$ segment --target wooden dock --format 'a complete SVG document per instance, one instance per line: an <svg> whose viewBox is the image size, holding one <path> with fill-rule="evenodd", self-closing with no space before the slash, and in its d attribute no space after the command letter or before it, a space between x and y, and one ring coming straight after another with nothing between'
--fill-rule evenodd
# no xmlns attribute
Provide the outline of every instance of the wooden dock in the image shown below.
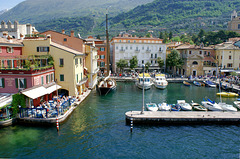
<svg viewBox="0 0 240 159"><path fill-rule="evenodd" d="M159 111L155 112L149 111L144 111L144 115L143 113L142 115L140 111L129 111L125 113L126 119L126 124L130 124L131 119L133 121L133 125L140 124L144 124L165 125L183 125L200 124L202 125L215 124L226 125L224 124L236 125L240 124L240 112L232 112L212 111L201 112L199 111L169 111Z"/></svg>

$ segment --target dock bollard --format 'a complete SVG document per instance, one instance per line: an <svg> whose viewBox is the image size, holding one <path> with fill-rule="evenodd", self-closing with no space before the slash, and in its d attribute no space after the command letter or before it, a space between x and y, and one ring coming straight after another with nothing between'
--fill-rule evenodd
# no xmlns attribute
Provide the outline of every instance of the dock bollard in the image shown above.
<svg viewBox="0 0 240 159"><path fill-rule="evenodd" d="M130 123L131 121L130 127L131 125L130 130L132 133L133 129L133 118L130 118Z"/></svg>
<svg viewBox="0 0 240 159"><path fill-rule="evenodd" d="M56 119L56 123L57 131L59 131L59 127L58 116Z"/></svg>

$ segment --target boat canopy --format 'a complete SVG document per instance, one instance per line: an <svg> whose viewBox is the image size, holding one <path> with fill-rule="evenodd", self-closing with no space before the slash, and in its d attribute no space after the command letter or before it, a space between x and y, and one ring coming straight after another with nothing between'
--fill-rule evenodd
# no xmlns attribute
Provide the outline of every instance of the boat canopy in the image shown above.
<svg viewBox="0 0 240 159"><path fill-rule="evenodd" d="M151 76L147 73L144 73L144 77L149 77ZM139 77L143 77L143 76L142 72L140 75L139 73Z"/></svg>

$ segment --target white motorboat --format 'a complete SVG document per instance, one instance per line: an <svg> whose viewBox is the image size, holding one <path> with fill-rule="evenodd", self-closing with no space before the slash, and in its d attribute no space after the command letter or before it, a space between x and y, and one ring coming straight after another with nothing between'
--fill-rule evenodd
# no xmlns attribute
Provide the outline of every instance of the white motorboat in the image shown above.
<svg viewBox="0 0 240 159"><path fill-rule="evenodd" d="M208 101L203 101L201 102L203 106L209 110L214 111L222 111L223 110L221 106L215 102L210 100L209 98Z"/></svg>
<svg viewBox="0 0 240 159"><path fill-rule="evenodd" d="M216 88L216 84L209 80L205 81L202 81L206 84L204 85L208 87Z"/></svg>
<svg viewBox="0 0 240 159"><path fill-rule="evenodd" d="M240 109L240 101L235 101L233 102L235 106L239 109Z"/></svg>
<svg viewBox="0 0 240 159"><path fill-rule="evenodd" d="M147 110L152 111L158 111L158 108L156 103L147 103L146 106Z"/></svg>
<svg viewBox="0 0 240 159"><path fill-rule="evenodd" d="M190 111L192 110L192 108L190 104L185 102L185 100L177 100L177 105L179 105L181 109L181 110Z"/></svg>
<svg viewBox="0 0 240 159"><path fill-rule="evenodd" d="M221 106L224 111L232 111L236 112L237 110L237 108L233 107L233 105L228 104L220 102L217 104L220 105L220 108Z"/></svg>
<svg viewBox="0 0 240 159"><path fill-rule="evenodd" d="M143 80L144 82L144 88L145 90L150 89L152 84L151 80L151 76L147 73L144 73L144 77L143 79L143 74L139 74L139 75L136 82L136 86L141 89L143 89Z"/></svg>
<svg viewBox="0 0 240 159"><path fill-rule="evenodd" d="M159 103L158 105L158 109L161 111L170 111L171 109L171 105L170 105L166 103Z"/></svg>
<svg viewBox="0 0 240 159"><path fill-rule="evenodd" d="M153 83L157 89L158 88L161 89L165 89L167 87L168 83L166 80L165 75L166 74L159 74L155 75L155 77L153 81Z"/></svg>

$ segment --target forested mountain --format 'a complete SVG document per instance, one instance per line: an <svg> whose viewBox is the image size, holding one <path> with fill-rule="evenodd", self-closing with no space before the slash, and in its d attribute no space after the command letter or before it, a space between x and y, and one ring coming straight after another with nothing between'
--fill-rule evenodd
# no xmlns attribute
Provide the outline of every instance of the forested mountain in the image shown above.
<svg viewBox="0 0 240 159"><path fill-rule="evenodd" d="M0 16L0 20L18 20L22 23L30 23L35 24L36 28L41 32L50 29L60 31L64 28L68 33L71 30L75 30L75 34L79 32L83 37L90 35L105 35L105 20L106 8L110 6L109 11L109 30L111 36L116 36L120 31L135 30L137 34L142 36L146 34L149 30L153 31L154 36L158 36L160 31L171 31L175 34L184 32L191 33L197 33L200 29L204 29L205 31L226 30L227 28L227 22L230 21L230 16L233 10L240 11L240 0L153 0L104 0L100 1L96 0L83 0L79 1L75 0L27 0ZM130 8L136 6L136 8L129 10Z"/></svg>
<svg viewBox="0 0 240 159"><path fill-rule="evenodd" d="M89 15L95 17L100 17L104 16L106 12L106 8L111 7L108 12L113 15L116 15L121 12L130 10L139 5L154 1L152 0L26 0L16 6L8 11L1 15L0 16L0 20L4 20L6 21L10 20L12 21L17 20L22 23L35 23L40 22L44 20L48 20L66 17L88 16Z"/></svg>

